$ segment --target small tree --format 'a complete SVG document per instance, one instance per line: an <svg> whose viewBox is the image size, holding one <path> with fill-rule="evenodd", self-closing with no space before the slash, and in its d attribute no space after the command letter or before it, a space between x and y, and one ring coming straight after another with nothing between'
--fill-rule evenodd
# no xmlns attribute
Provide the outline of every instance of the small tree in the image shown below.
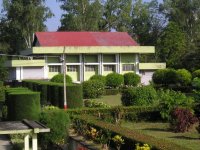
<svg viewBox="0 0 200 150"><path fill-rule="evenodd" d="M64 75L62 74L58 74L54 76L53 77L50 81L52 82L61 83L65 82L64 81ZM68 75L66 75L66 83L71 84L72 82L72 78Z"/></svg>
<svg viewBox="0 0 200 150"><path fill-rule="evenodd" d="M140 76L134 73L127 73L125 74L124 75L124 84L128 86L137 86L141 81L141 80Z"/></svg>
<svg viewBox="0 0 200 150"><path fill-rule="evenodd" d="M106 85L113 88L118 88L122 85L124 84L124 80L123 75L115 73L111 73L107 75L106 78Z"/></svg>

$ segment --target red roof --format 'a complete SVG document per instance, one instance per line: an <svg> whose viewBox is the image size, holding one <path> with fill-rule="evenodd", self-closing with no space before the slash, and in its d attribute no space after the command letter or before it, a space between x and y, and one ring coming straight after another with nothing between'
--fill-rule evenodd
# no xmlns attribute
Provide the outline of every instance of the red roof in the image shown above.
<svg viewBox="0 0 200 150"><path fill-rule="evenodd" d="M125 32L36 32L35 36L41 46L137 46L138 44Z"/></svg>

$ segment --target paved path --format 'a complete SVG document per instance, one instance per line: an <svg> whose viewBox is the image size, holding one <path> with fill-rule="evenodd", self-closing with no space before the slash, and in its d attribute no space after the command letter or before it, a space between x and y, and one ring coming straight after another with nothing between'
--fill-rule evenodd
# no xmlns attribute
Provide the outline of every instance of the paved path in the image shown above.
<svg viewBox="0 0 200 150"><path fill-rule="evenodd" d="M12 146L8 137L6 136L8 135L0 135L0 150L11 150L12 148Z"/></svg>

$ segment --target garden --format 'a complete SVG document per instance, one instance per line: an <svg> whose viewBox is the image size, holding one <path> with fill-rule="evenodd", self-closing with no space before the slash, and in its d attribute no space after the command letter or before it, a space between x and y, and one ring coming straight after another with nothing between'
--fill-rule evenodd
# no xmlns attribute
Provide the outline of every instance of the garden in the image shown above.
<svg viewBox="0 0 200 150"><path fill-rule="evenodd" d="M200 92L200 70L197 70L192 73L184 69L165 69L156 71L153 75L153 82L146 86L140 84L140 76L133 73L129 73L122 75L116 73L112 73L106 76L95 75L81 84L73 84L69 76L67 76L67 95L68 107L67 111L63 111L63 86L62 82L63 76L59 75L50 81L28 80L23 81L20 87L6 87L1 84L1 99L5 99L5 104L2 108L2 120L17 120L28 119L37 120L51 128L52 133L46 133L39 136L39 141L41 149L62 149L68 142L70 134L76 135L82 137L82 142L86 141L98 145L98 149L136 150L148 150L152 149L175 150L185 150L190 149L195 150L200 147L199 136L200 131L199 118L200 114L199 110ZM20 136L11 137L11 140L20 139Z"/></svg>

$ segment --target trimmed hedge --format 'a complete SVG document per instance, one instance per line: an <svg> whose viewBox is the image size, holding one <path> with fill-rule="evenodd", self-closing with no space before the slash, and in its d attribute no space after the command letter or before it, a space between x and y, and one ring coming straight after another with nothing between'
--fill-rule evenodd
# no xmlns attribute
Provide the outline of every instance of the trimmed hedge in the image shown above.
<svg viewBox="0 0 200 150"><path fill-rule="evenodd" d="M5 86L4 88L3 83L4 82L0 81L0 101L4 101L5 99Z"/></svg>
<svg viewBox="0 0 200 150"><path fill-rule="evenodd" d="M26 89L20 89L19 91L16 89L14 89L9 91L8 89L8 100L7 98L6 103L8 110L8 120L16 121L16 120L20 121L24 119L37 120L39 119L40 109L40 93L38 92L33 92L29 91Z"/></svg>
<svg viewBox="0 0 200 150"><path fill-rule="evenodd" d="M183 147L182 147L174 143L166 141L166 140L158 139L151 136L145 135L141 133L136 130L131 129L131 130L126 128L115 125L101 121L95 119L95 118L88 115L83 115L79 116L75 116L73 117L74 121L74 124L76 124L82 128L79 128L83 130L82 126L83 127L88 125L94 127L107 135L106 133L111 132L111 135L120 135L124 139L124 143L121 148L122 149L133 149L136 143L143 143L148 144L152 146L152 149L167 150L188 150L187 148Z"/></svg>
<svg viewBox="0 0 200 150"><path fill-rule="evenodd" d="M192 79L192 75L191 74L188 70L184 69L179 69L176 71L177 75L177 81L180 85L185 86L189 85L190 84L191 84Z"/></svg>
<svg viewBox="0 0 200 150"><path fill-rule="evenodd" d="M119 89L118 89L105 89L105 95L116 95L121 92L120 91Z"/></svg>
<svg viewBox="0 0 200 150"><path fill-rule="evenodd" d="M100 81L104 83L105 86L106 82L106 77L101 75L93 75L92 78L91 76L89 80L96 80Z"/></svg>
<svg viewBox="0 0 200 150"><path fill-rule="evenodd" d="M63 102L64 100L64 88L62 83L57 83L45 81L35 80L24 80L22 85L26 87L32 87L32 90L39 91L41 94L41 103L42 105L51 104L58 107L63 108L64 106ZM66 86L66 90L67 102L69 108L74 108L78 107L78 108L83 106L83 98L82 85L78 84L69 84ZM33 88L35 86L38 88ZM30 86L31 85L33 86Z"/></svg>
<svg viewBox="0 0 200 150"><path fill-rule="evenodd" d="M194 78L198 77L196 78L200 78L200 69L197 69L199 70L195 70L192 74L192 77Z"/></svg>
<svg viewBox="0 0 200 150"><path fill-rule="evenodd" d="M137 86L141 81L141 80L140 76L134 73L130 72L131 73L125 73L124 76L124 84L127 86Z"/></svg>
<svg viewBox="0 0 200 150"><path fill-rule="evenodd" d="M113 88L118 88L124 84L124 79L123 75L116 73L111 73L107 75L106 78L106 86Z"/></svg>
<svg viewBox="0 0 200 150"><path fill-rule="evenodd" d="M64 83L64 76L63 74L58 74L54 76L53 76L51 80L50 79L51 82L60 83ZM67 76L65 78L66 78L66 82L67 84L71 84L72 83L72 79L69 75L65 75Z"/></svg>

